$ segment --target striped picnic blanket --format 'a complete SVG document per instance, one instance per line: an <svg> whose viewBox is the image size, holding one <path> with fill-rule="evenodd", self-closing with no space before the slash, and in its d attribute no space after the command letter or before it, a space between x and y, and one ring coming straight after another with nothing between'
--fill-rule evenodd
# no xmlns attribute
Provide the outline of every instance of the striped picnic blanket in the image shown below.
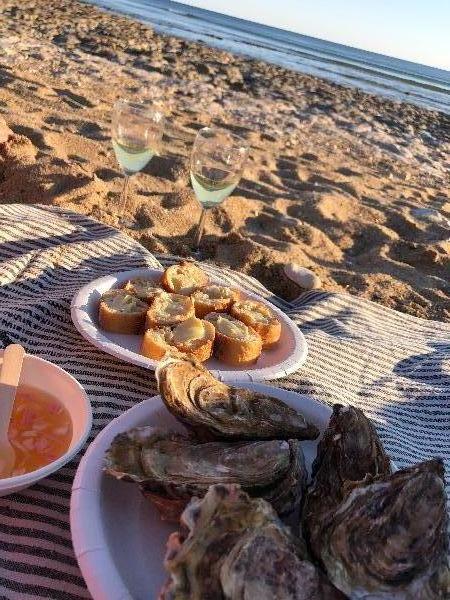
<svg viewBox="0 0 450 600"><path fill-rule="evenodd" d="M397 465L402 466L436 455L444 457L448 475L450 466L450 325L417 319L350 296L319 291L307 292L291 304L272 295L253 278L205 264L205 270L232 284L237 283L268 298L285 310L300 327L307 338L310 352L306 364L297 372L272 384L312 395L324 403L351 403L363 409L375 422L388 451ZM94 423L89 442L116 416L156 392L155 381L145 369L126 364L97 350L82 338L72 325L69 308L72 296L85 283L108 273L145 266L158 267L176 261L175 257L153 256L137 243L113 229L83 216L54 207L40 206L2 205L0 211L0 344L21 343L27 351L54 362L76 377L85 388L93 407ZM79 457L55 474L21 493L0 499L0 598L25 600L33 598L70 599L90 597L74 557L69 528L69 506L71 487Z"/></svg>

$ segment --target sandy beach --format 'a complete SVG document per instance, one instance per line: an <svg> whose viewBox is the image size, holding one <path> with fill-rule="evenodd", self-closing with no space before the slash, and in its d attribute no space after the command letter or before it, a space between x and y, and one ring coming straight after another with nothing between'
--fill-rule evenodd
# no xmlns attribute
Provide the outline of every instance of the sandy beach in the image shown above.
<svg viewBox="0 0 450 600"><path fill-rule="evenodd" d="M44 203L67 207L113 225L117 223L122 176L110 143L110 115L113 102L122 96L151 100L166 114L167 124L161 155L153 159L142 173L133 178L131 186L131 212L138 225L127 232L151 251L188 256L200 210L188 180L189 153L197 130L208 123L231 129L248 140L252 150L244 176L234 194L209 215L203 249L205 258L252 275L285 299L295 298L302 290L284 275L283 266L293 262L312 270L320 279L324 289L351 293L419 317L450 321L450 116L405 104L393 102L277 67L153 32L149 26L70 0L2 0L0 12L0 202Z"/></svg>

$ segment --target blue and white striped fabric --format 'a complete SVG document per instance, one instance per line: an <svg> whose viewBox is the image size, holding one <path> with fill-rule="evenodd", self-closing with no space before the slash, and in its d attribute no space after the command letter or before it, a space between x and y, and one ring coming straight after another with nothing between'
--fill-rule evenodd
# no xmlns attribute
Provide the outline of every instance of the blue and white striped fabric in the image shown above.
<svg viewBox="0 0 450 600"><path fill-rule="evenodd" d="M287 303L273 296L261 284L247 276L205 264L205 269L231 283L235 282L270 299L286 311L306 335L310 351L307 363L296 373L273 384L309 394L326 403L351 403L363 409L375 422L388 451L397 465L404 466L432 456L443 456L448 476L450 465L450 324L420 320L350 296L316 291L304 294L295 302ZM155 393L155 381L147 370L124 363L95 349L80 336L71 323L69 306L72 296L84 284L102 275L143 266L165 266L175 261L175 257L153 256L133 240L106 226L82 216L53 207L13 205L2 205L0 211L0 344L22 343L27 351L54 362L73 374L86 389L93 407L94 421L91 439L112 419L138 402ZM69 505L71 485L79 458L57 473L21 493L0 499L0 598L20 600L43 598L67 600L90 597L74 558L69 530Z"/></svg>

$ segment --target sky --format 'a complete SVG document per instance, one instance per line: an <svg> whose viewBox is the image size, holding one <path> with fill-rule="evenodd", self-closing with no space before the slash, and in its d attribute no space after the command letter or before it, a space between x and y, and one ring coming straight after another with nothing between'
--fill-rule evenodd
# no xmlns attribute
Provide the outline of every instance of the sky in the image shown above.
<svg viewBox="0 0 450 600"><path fill-rule="evenodd" d="M311 36L427 65L450 70L450 0L177 0L184 3Z"/></svg>

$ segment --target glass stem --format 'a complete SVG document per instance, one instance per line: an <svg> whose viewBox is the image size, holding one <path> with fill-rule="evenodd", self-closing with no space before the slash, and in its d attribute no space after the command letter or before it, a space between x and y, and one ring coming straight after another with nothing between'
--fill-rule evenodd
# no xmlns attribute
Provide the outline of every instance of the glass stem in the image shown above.
<svg viewBox="0 0 450 600"><path fill-rule="evenodd" d="M199 222L197 226L194 243L195 249L198 250L200 245L201 240L203 235L206 216L207 214L207 209L202 207L202 211Z"/></svg>
<svg viewBox="0 0 450 600"><path fill-rule="evenodd" d="M130 175L126 173L124 178L120 199L120 203L121 207L120 211L120 215L122 218L126 211L128 202L128 192L130 177Z"/></svg>

